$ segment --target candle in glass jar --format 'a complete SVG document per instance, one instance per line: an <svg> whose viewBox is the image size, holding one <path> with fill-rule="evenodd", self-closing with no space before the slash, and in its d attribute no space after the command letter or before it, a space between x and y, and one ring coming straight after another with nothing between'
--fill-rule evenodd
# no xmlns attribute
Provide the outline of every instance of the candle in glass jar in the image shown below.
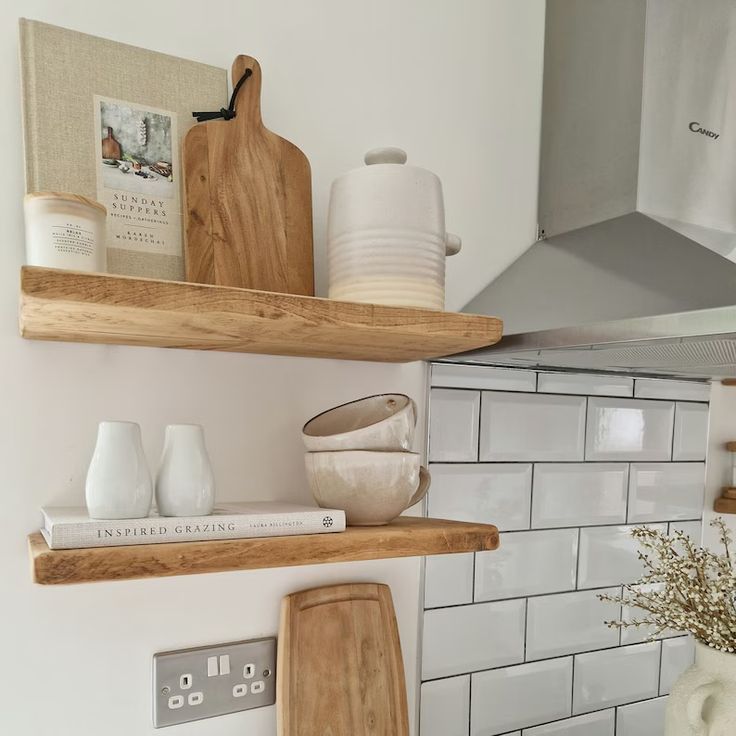
<svg viewBox="0 0 736 736"><path fill-rule="evenodd" d="M52 192L34 192L26 195L24 201L26 244L26 262L30 265L91 272L106 272L105 224L107 212L105 207L94 200L75 194Z"/></svg>

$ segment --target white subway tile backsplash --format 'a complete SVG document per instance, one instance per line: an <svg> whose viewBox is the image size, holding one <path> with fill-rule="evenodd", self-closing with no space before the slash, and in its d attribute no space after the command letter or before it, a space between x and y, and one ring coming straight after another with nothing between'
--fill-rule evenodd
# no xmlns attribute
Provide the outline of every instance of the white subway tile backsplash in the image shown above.
<svg viewBox="0 0 736 736"><path fill-rule="evenodd" d="M585 397L538 394L518 394L483 392L481 422L480 461L570 461L583 460L585 423Z"/></svg>
<svg viewBox="0 0 736 736"><path fill-rule="evenodd" d="M534 392L536 388L536 372L530 371L482 366L443 364L436 364L432 366L431 385L437 387Z"/></svg>
<svg viewBox="0 0 736 736"><path fill-rule="evenodd" d="M673 520L690 520L699 518L702 514L705 477L705 465L700 463L672 463L631 464L630 474L628 512L628 523L634 523Z"/></svg>
<svg viewBox="0 0 736 736"><path fill-rule="evenodd" d="M652 401L633 399L601 398L593 397L588 400L587 432L585 459L591 461L665 461L671 459L674 413L674 403L666 401Z"/></svg>
<svg viewBox="0 0 736 736"><path fill-rule="evenodd" d="M455 554L431 556L426 558L425 575L425 608L431 608L471 603L473 599L474 569L474 553Z"/></svg>
<svg viewBox="0 0 736 736"><path fill-rule="evenodd" d="M637 398L681 400L688 401L709 401L711 388L710 383L653 379L637 379L635 383L635 394Z"/></svg>
<svg viewBox="0 0 736 736"><path fill-rule="evenodd" d="M643 574L643 567L637 556L639 545L631 535L632 526L585 527L580 530L580 543L577 587L581 589L602 587L633 582ZM666 525L650 524L652 528L666 530Z"/></svg>
<svg viewBox="0 0 736 736"><path fill-rule="evenodd" d="M427 502L428 516L495 524L502 532L498 551L429 557L425 566L425 601L419 736L662 736L664 704L675 680L694 659L694 642L680 631L665 630L649 643L650 627L608 629L605 620L643 618L645 612L597 599L598 593L619 594L623 583L633 583L645 573L630 529L642 524L674 534L678 529L700 543L710 386L697 382L464 365L442 364L432 366L429 458L433 480Z"/></svg>
<svg viewBox="0 0 736 736"><path fill-rule="evenodd" d="M615 376L588 374L556 373L540 373L538 381L538 392L544 392L570 394L615 396L629 397L633 396L633 379L625 376Z"/></svg>
<svg viewBox="0 0 736 736"><path fill-rule="evenodd" d="M578 714L654 697L658 696L660 641L643 644L575 655L575 677L573 699L573 713Z"/></svg>
<svg viewBox="0 0 736 736"><path fill-rule="evenodd" d="M616 646L619 642L619 631L606 627L604 620L619 620L620 605L598 600L597 593L619 594L621 589L616 587L595 591L588 591L535 597L528 600L526 647L526 657L527 661Z"/></svg>
<svg viewBox="0 0 736 736"><path fill-rule="evenodd" d="M472 675L471 688L471 736L494 736L498 734L505 734L511 730L540 724L567 717L571 714L572 658L561 658L490 671Z"/></svg>
<svg viewBox="0 0 736 736"><path fill-rule="evenodd" d="M578 529L554 529L556 530L502 533L500 548L491 552L480 552L476 554L475 578L475 601L494 600L547 593L561 592L574 589L578 538Z"/></svg>
<svg viewBox="0 0 736 736"><path fill-rule="evenodd" d="M497 667L523 661L525 605L524 599L437 609L426 611L424 617L422 671L422 679L432 679Z"/></svg>
<svg viewBox="0 0 736 736"><path fill-rule="evenodd" d="M685 636L666 640L662 642L661 668L659 694L664 695L669 694L674 683L685 670L693 664L695 654L693 637Z"/></svg>
<svg viewBox="0 0 736 736"><path fill-rule="evenodd" d="M673 460L690 461L705 461L707 446L709 408L707 404L698 404L678 402L676 406L673 451Z"/></svg>
<svg viewBox="0 0 736 736"><path fill-rule="evenodd" d="M628 464L582 463L548 464L540 463L534 467L534 487L532 513L532 528L539 528L626 523L628 472Z"/></svg>
<svg viewBox="0 0 736 736"><path fill-rule="evenodd" d="M666 696L646 701L624 706L617 709L616 736L659 736L664 734L666 702Z"/></svg>
<svg viewBox="0 0 736 736"><path fill-rule="evenodd" d="M468 736L470 709L470 675L466 675L446 679L423 683L421 687L420 726L420 736Z"/></svg>
<svg viewBox="0 0 736 736"><path fill-rule="evenodd" d="M429 451L429 461L464 462L476 462L478 455L478 432L480 409L480 392L448 389L432 389L430 406Z"/></svg>
<svg viewBox="0 0 736 736"><path fill-rule="evenodd" d="M672 534L676 531L680 531L687 536L688 536L693 543L699 545L702 543L703 529L703 523L701 519L696 521L688 521L684 522L680 521L669 523L669 534Z"/></svg>
<svg viewBox="0 0 736 736"><path fill-rule="evenodd" d="M532 473L532 464L432 464L430 468L432 483L428 496L428 515L432 517L495 524L501 531L525 529L529 527Z"/></svg>
<svg viewBox="0 0 736 736"><path fill-rule="evenodd" d="M614 736L615 726L615 709L609 709L543 725L523 730L522 736Z"/></svg>

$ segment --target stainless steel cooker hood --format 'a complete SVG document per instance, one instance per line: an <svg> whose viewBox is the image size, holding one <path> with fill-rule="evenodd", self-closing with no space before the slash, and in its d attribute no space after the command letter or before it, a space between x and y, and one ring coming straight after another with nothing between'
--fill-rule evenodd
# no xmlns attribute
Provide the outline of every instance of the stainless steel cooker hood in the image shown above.
<svg viewBox="0 0 736 736"><path fill-rule="evenodd" d="M463 356L463 361L489 364L616 371L701 378L736 375L736 262L736 164L736 3L727 0L547 0L539 201L540 240L464 308L468 312L497 314L504 318L506 336L498 345Z"/></svg>

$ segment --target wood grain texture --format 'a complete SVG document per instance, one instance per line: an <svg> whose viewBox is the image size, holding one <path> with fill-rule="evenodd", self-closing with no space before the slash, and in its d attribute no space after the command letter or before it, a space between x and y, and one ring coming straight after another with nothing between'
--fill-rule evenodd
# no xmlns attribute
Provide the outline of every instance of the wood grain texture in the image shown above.
<svg viewBox="0 0 736 736"><path fill-rule="evenodd" d="M726 378L721 380L721 384L725 386L736 386L736 378Z"/></svg>
<svg viewBox="0 0 736 736"><path fill-rule="evenodd" d="M491 345L501 338L502 321L492 317L334 301L328 299L186 283L64 271L27 266L21 270L20 331L25 338L93 343L134 345L392 362L403 362L436 358Z"/></svg>
<svg viewBox="0 0 736 736"><path fill-rule="evenodd" d="M293 144L265 128L262 121L260 103L262 76L258 61L242 54L232 64L232 82L234 87L247 68L253 72L241 87L235 103L236 117L231 120L214 120L198 124L188 132L183 144L183 163L187 213L185 256L188 281L304 295L314 295L314 277L312 229L311 170L306 156Z"/></svg>
<svg viewBox="0 0 736 736"><path fill-rule="evenodd" d="M728 499L736 499L736 487L723 487L721 494L723 498Z"/></svg>
<svg viewBox="0 0 736 736"><path fill-rule="evenodd" d="M390 590L386 585L363 583L322 587L289 595L283 600L279 637L277 695L277 736L408 736L408 713L404 672L399 636Z"/></svg>
<svg viewBox="0 0 736 736"><path fill-rule="evenodd" d="M50 550L40 532L29 535L29 540L34 582L42 584L59 584L122 580L327 563L492 550L499 546L498 530L492 525L410 517L401 517L388 525L380 527L350 527L343 533L233 540L175 543L67 550Z"/></svg>
<svg viewBox="0 0 736 736"><path fill-rule="evenodd" d="M736 514L736 499L732 498L728 498L721 496L714 501L714 509L717 513L730 514Z"/></svg>
<svg viewBox="0 0 736 736"><path fill-rule="evenodd" d="M736 441L730 441L725 444L725 449L730 452L736 452Z"/></svg>

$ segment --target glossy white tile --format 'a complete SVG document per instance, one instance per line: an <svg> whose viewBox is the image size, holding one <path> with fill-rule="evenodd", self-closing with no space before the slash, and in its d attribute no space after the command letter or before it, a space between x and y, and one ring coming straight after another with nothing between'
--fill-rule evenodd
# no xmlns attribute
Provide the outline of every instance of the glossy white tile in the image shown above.
<svg viewBox="0 0 736 736"><path fill-rule="evenodd" d="M464 553L432 556L426 557L425 566L425 608L431 608L471 603L473 599L474 553Z"/></svg>
<svg viewBox="0 0 736 736"><path fill-rule="evenodd" d="M432 366L431 385L437 387L534 392L536 388L536 373L531 371L481 366L445 364L436 364Z"/></svg>
<svg viewBox="0 0 736 736"><path fill-rule="evenodd" d="M662 642L661 668L659 694L664 695L669 694L673 685L683 672L694 663L694 638L687 636L666 640Z"/></svg>
<svg viewBox="0 0 736 736"><path fill-rule="evenodd" d="M502 533L500 547L495 551L477 553L475 567L475 601L495 600L530 595L568 591L575 589L575 579L578 533L577 529L557 529L555 530Z"/></svg>
<svg viewBox="0 0 736 736"><path fill-rule="evenodd" d="M523 729L522 736L614 736L615 726L615 709L610 709L571 718L528 729Z"/></svg>
<svg viewBox="0 0 736 736"><path fill-rule="evenodd" d="M422 679L432 679L497 667L523 661L525 600L515 600L438 609L426 611L424 617L422 669Z"/></svg>
<svg viewBox="0 0 736 736"><path fill-rule="evenodd" d="M570 394L615 396L628 397L633 396L633 379L625 376L615 376L588 374L558 373L540 373L538 380L538 392L544 392Z"/></svg>
<svg viewBox="0 0 736 736"><path fill-rule="evenodd" d="M525 529L529 527L531 496L532 464L434 464L430 466L432 483L428 496L428 515L432 517L495 524L501 531Z"/></svg>
<svg viewBox="0 0 736 736"><path fill-rule="evenodd" d="M448 389L432 389L430 402L429 457L430 461L467 462L475 462L478 456L478 432L480 409L480 392Z"/></svg>
<svg viewBox="0 0 736 736"><path fill-rule="evenodd" d="M527 661L617 646L619 642L619 632L606 626L604 621L619 619L620 605L601 601L597 597L598 593L620 594L620 588L616 587L594 591L587 591L529 598L528 603L526 645L526 657Z"/></svg>
<svg viewBox="0 0 736 736"><path fill-rule="evenodd" d="M654 379L641 379L637 378L635 382L635 394L636 398L665 399L693 401L709 401L711 388L710 383Z"/></svg>
<svg viewBox="0 0 736 736"><path fill-rule="evenodd" d="M508 461L574 461L583 459L585 423L585 397L538 394L523 394L484 392L482 402L480 456L481 461L503 462Z"/></svg>
<svg viewBox="0 0 736 736"><path fill-rule="evenodd" d="M580 553L578 569L578 588L583 589L609 586L633 582L643 574L643 568L637 556L638 545L631 535L631 526L584 527L580 531ZM650 524L652 528L666 530L666 525Z"/></svg>
<svg viewBox="0 0 736 736"><path fill-rule="evenodd" d="M666 704L667 698L663 697L621 707L617 709L617 715L616 736L658 736L664 733Z"/></svg>
<svg viewBox="0 0 736 736"><path fill-rule="evenodd" d="M471 736L493 736L506 733L514 729L532 726L567 717L571 712L572 658L561 658L473 674L471 682Z"/></svg>
<svg viewBox="0 0 736 736"><path fill-rule="evenodd" d="M702 514L705 478L705 465L700 463L632 463L630 473L628 511L628 522L633 523L674 520L690 520L699 518Z"/></svg>
<svg viewBox="0 0 736 736"><path fill-rule="evenodd" d="M674 406L674 402L593 397L589 399L585 459L595 461L665 461L671 458Z"/></svg>
<svg viewBox="0 0 736 736"><path fill-rule="evenodd" d="M708 404L699 404L678 402L676 406L673 451L673 460L692 461L705 460L707 447L709 408Z"/></svg>
<svg viewBox="0 0 736 736"><path fill-rule="evenodd" d="M420 716L420 736L468 736L470 709L470 675L456 677L423 683L421 687Z"/></svg>
<svg viewBox="0 0 736 736"><path fill-rule="evenodd" d="M541 528L626 523L628 464L586 463L546 464L540 462L534 468L534 487L532 513L532 528Z"/></svg>
<svg viewBox="0 0 736 736"><path fill-rule="evenodd" d="M578 714L644 699L656 697L658 693L660 642L643 644L575 655L575 678L573 698L573 713Z"/></svg>
<svg viewBox="0 0 736 736"><path fill-rule="evenodd" d="M703 531L703 523L701 519L696 521L681 521L671 522L669 525L669 534L672 534L677 531L680 531L688 537L695 544L699 545L702 543Z"/></svg>

